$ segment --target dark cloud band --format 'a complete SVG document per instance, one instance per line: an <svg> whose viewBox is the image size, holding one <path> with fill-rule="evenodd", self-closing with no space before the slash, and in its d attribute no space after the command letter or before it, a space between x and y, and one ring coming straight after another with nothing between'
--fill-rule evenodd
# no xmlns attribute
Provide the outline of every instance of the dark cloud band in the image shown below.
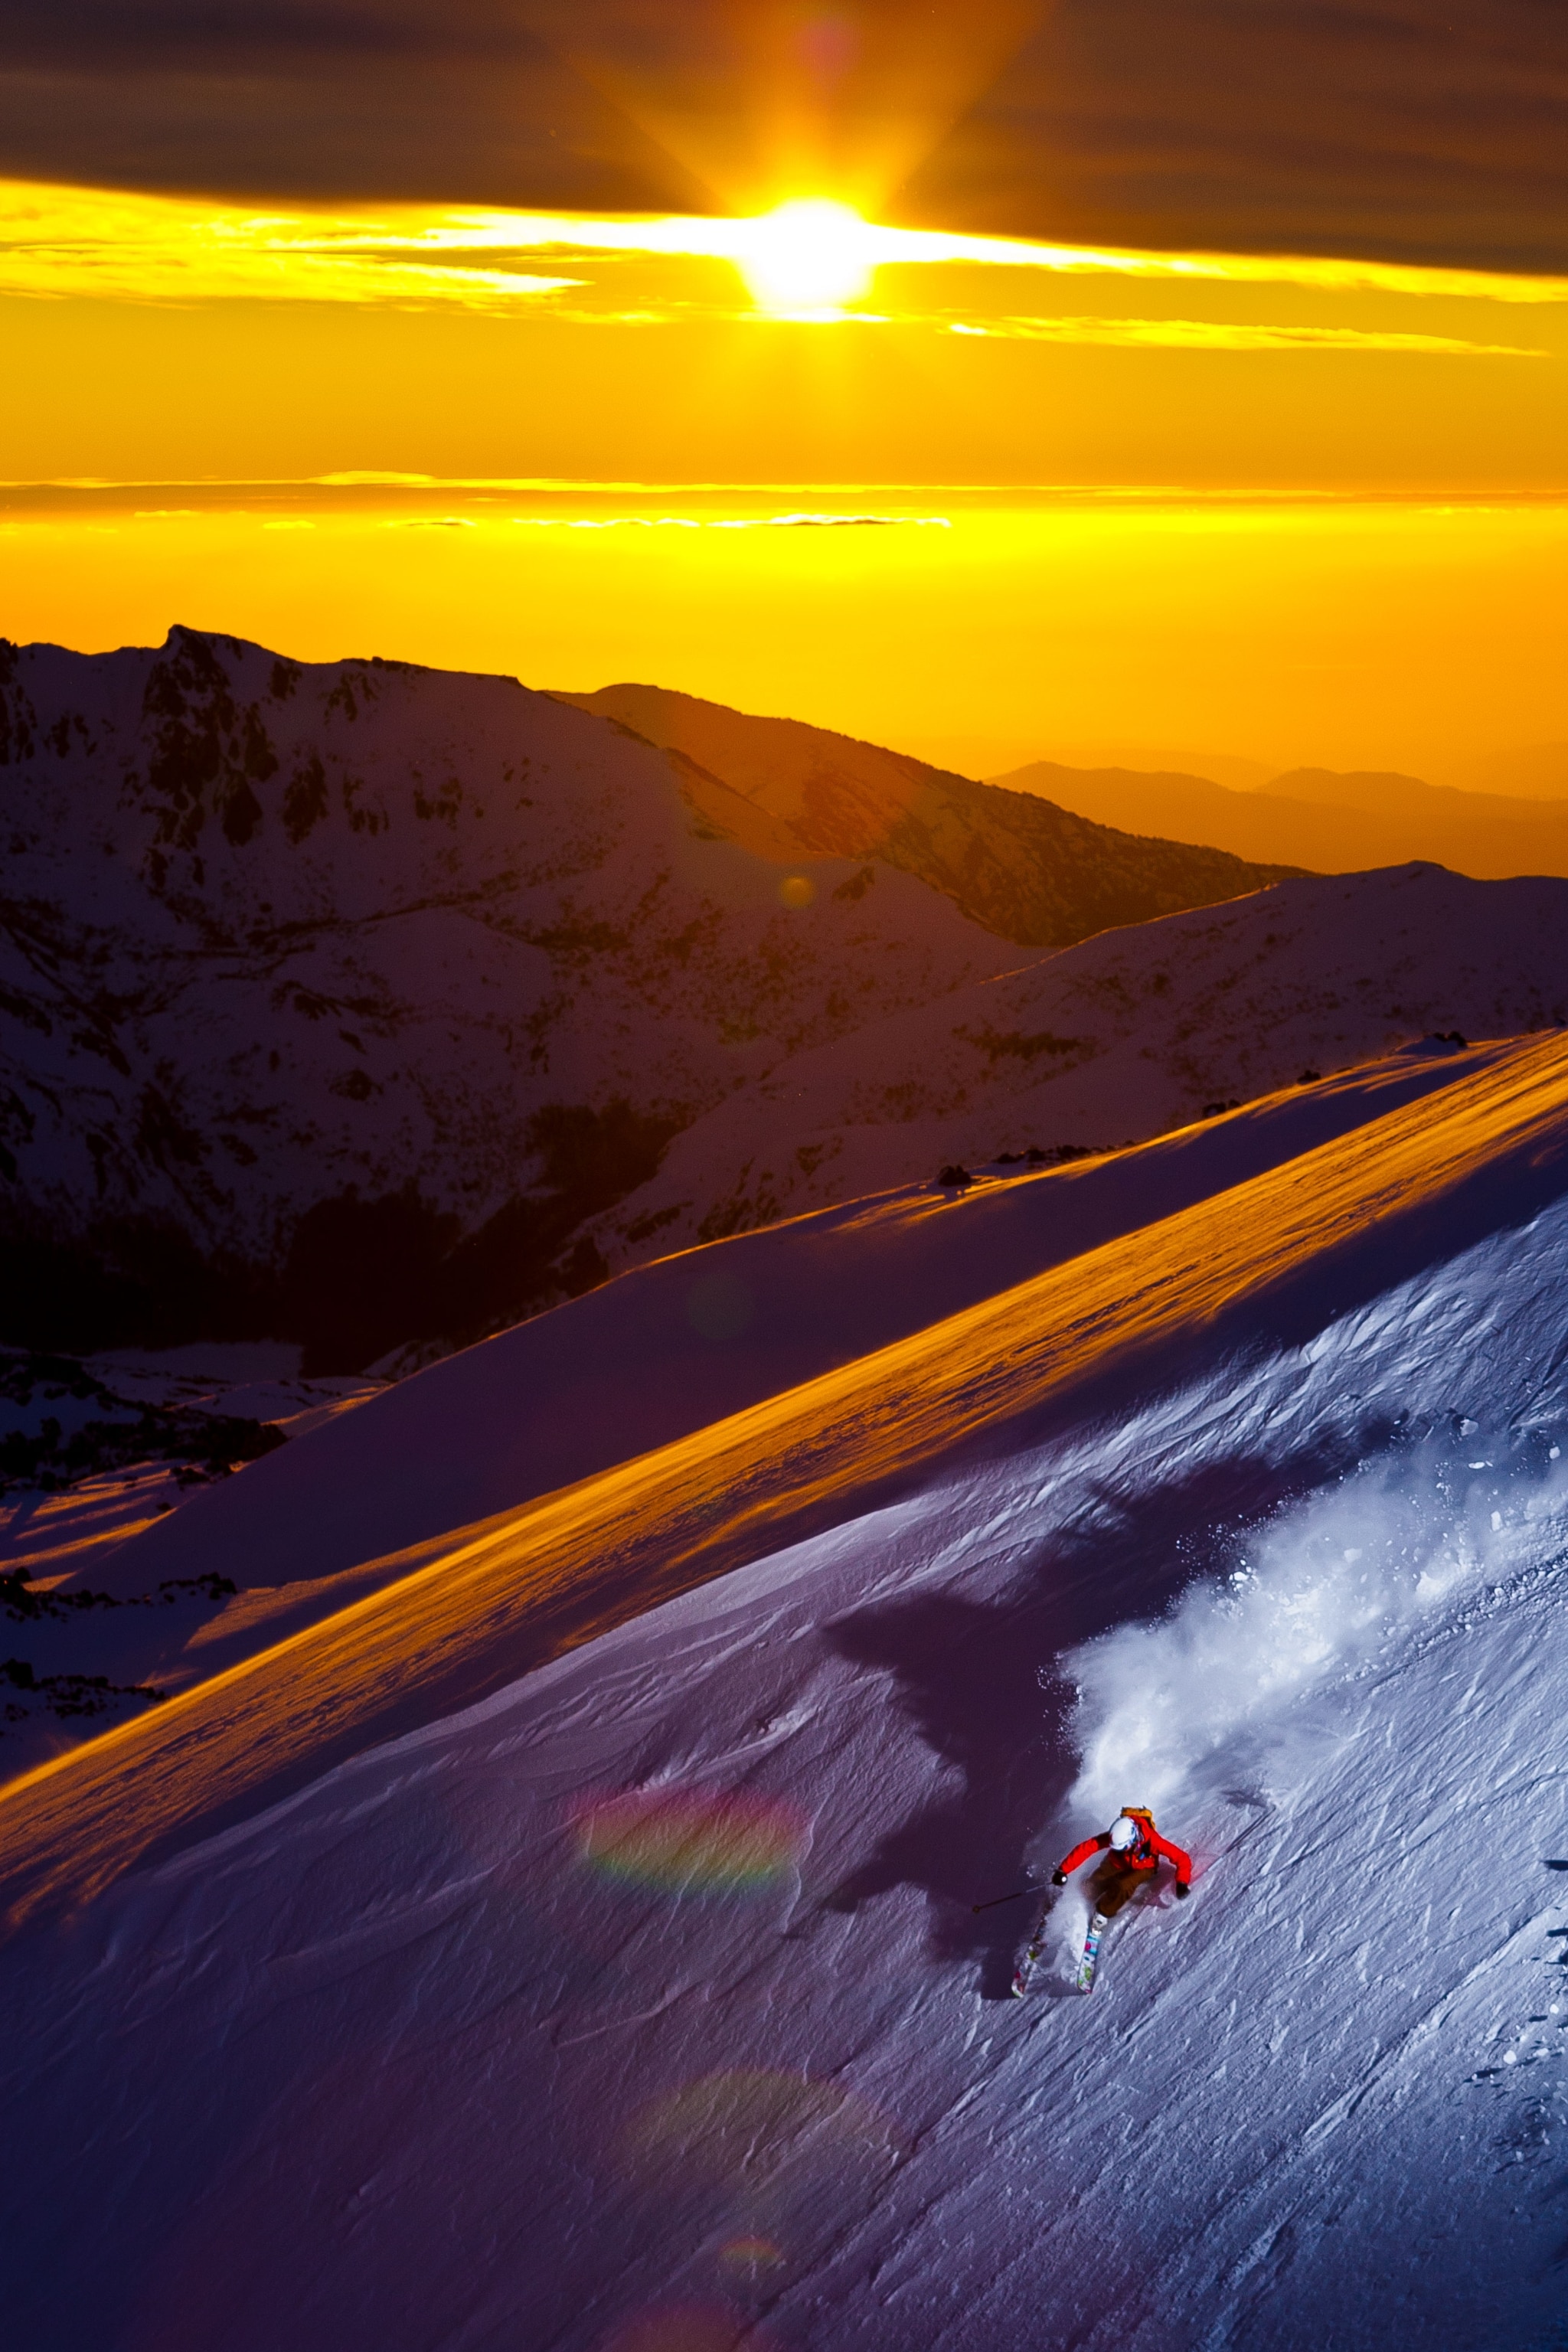
<svg viewBox="0 0 1568 2352"><path fill-rule="evenodd" d="M1568 9L1555 0L1065 0L1051 14L1026 0L973 0L962 10L915 0L848 0L828 7L767 0L0 0L0 169L17 176L279 197L397 197L593 210L733 210L818 184L911 225L1137 245L1334 252L1509 268L1568 269Z"/></svg>

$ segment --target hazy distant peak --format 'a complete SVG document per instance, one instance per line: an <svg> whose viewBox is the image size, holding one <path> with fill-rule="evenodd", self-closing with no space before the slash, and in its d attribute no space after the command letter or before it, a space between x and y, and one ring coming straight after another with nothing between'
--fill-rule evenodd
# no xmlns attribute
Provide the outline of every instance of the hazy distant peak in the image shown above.
<svg viewBox="0 0 1568 2352"><path fill-rule="evenodd" d="M1152 770L1117 764L1084 765L1042 760L984 780L998 789L1030 792L1051 799L1051 780L1058 780L1066 793L1082 782L1137 793L1216 797L1226 802L1238 802L1255 788L1227 786L1198 772L1177 770ZM1061 803L1071 808L1076 803L1068 798Z"/></svg>
<svg viewBox="0 0 1568 2352"><path fill-rule="evenodd" d="M1272 860L1321 872L1357 872L1425 858L1479 878L1526 874L1568 875L1568 802L1497 796L1436 785L1399 772L1342 772L1306 767L1278 775L1262 787L1233 790L1194 772L1152 772L1125 766L1080 766L1037 761L993 780L1012 791L1032 793L1096 823L1147 836L1212 845L1249 859Z"/></svg>
<svg viewBox="0 0 1568 2352"><path fill-rule="evenodd" d="M1327 768L1305 767L1285 772L1258 788L1260 794L1317 804L1363 811L1373 815L1398 814L1417 814L1453 806L1464 797L1450 787L1437 786L1399 772L1363 771L1338 772Z"/></svg>

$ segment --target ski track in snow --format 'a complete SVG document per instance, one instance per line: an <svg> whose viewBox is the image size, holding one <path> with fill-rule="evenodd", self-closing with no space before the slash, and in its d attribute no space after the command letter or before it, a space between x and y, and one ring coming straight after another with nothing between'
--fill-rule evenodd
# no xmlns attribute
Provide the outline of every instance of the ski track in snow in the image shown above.
<svg viewBox="0 0 1568 2352"><path fill-rule="evenodd" d="M42 2351L216 2346L559 2352L921 2352L996 2346L1246 2352L1404 2344L1546 2346L1561 2304L1568 1887L1558 1629L1568 1577L1568 1484L1559 1303L1568 1290L1568 1205L1557 1206L1270 1358L1222 1364L1131 1418L989 1464L681 1596L466 1711L346 1764L283 1805L122 1885L66 1925L30 1927L4 1951L8 2242L29 2251L7 2288L15 2340ZM1146 1801L1197 1863L1194 1899L1123 1914L1108 1935L1091 2000L1063 1983L1083 1904L1069 1888L1029 1999L1001 1998L1031 1904L971 1912L1127 1801Z"/></svg>

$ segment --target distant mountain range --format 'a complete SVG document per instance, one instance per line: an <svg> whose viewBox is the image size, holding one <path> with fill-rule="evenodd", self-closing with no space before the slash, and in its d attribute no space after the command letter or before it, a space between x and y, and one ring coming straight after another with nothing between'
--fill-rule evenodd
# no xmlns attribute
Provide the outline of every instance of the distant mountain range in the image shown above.
<svg viewBox="0 0 1568 2352"><path fill-rule="evenodd" d="M163 646L87 657L46 646L0 649L0 811L7 862L0 905L0 1262L8 1339L74 1346L259 1334L302 1339L313 1369L358 1368L402 1341L470 1337L595 1283L605 1270L585 1226L651 1177L672 1137L795 1054L1016 965L1024 949L1068 944L1109 924L1253 891L1275 872L1215 852L1116 836L1032 798L953 778L846 740L710 713L725 741L724 775L614 720L502 679L368 660L305 667L239 641L176 627ZM617 1245L657 1253L658 1220Z"/></svg>
<svg viewBox="0 0 1568 2352"><path fill-rule="evenodd" d="M1035 793L1094 822L1142 835L1153 835L1225 849L1241 856L1331 872L1357 871L1419 857L1479 878L1531 874L1568 876L1568 798L1557 801L1459 791L1394 772L1298 769L1251 790L1237 790L1199 775L1119 768L1079 769L1039 761L993 780L1005 789Z"/></svg>

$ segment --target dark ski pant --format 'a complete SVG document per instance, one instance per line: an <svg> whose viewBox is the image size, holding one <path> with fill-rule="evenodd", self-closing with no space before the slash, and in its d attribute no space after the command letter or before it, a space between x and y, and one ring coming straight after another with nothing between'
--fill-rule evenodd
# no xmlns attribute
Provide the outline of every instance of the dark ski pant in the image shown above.
<svg viewBox="0 0 1568 2352"><path fill-rule="evenodd" d="M1108 1856L1096 1867L1087 1888L1092 1909L1109 1918L1155 1885L1158 1871L1131 1869L1118 1860Z"/></svg>

